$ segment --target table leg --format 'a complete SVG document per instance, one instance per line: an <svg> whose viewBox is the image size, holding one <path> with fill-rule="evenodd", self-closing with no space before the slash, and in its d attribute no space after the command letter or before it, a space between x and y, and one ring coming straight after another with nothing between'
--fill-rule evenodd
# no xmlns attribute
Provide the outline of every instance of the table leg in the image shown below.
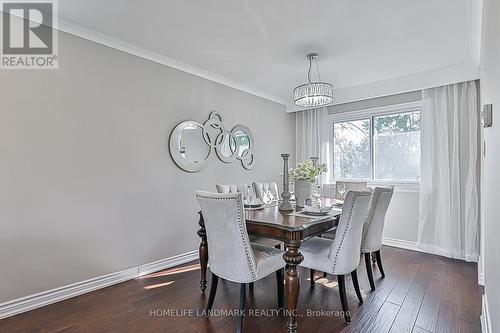
<svg viewBox="0 0 500 333"><path fill-rule="evenodd" d="M300 288L300 278L297 266L303 261L303 257L299 250L301 243L302 242L296 241L285 243L287 250L283 256L284 259L288 266L285 277L285 288L287 300L288 329L288 333L293 333L297 332L297 324L296 320L298 299Z"/></svg>
<svg viewBox="0 0 500 333"><path fill-rule="evenodd" d="M206 233L203 216L201 212L199 212L200 217L199 224L200 228L197 233L201 240L199 247L199 254L201 278L200 281L200 288L203 293L206 289L207 281L206 277L206 273L208 261L208 249L207 242Z"/></svg>

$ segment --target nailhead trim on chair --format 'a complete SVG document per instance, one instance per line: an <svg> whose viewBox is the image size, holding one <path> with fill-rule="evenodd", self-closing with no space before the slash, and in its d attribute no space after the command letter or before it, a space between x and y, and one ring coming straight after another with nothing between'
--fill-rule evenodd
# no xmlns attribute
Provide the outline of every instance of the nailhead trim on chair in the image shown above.
<svg viewBox="0 0 500 333"><path fill-rule="evenodd" d="M361 249L364 247L366 240L366 235L369 231L370 227L373 222L374 215L376 210L374 208L370 214L368 221L367 227L365 228L365 232L362 236ZM372 198L372 200L377 200L378 202L379 197L382 192L390 192L391 190L384 189L380 189L377 193L377 194L376 198Z"/></svg>
<svg viewBox="0 0 500 333"><path fill-rule="evenodd" d="M361 248L363 248L366 241L366 235L368 232L373 222L373 218L375 213L375 209L373 209L370 213L368 220L367 226L365 230L365 232L362 237ZM371 199L373 200L378 200L380 193L377 193L377 194L376 198Z"/></svg>
<svg viewBox="0 0 500 333"><path fill-rule="evenodd" d="M360 194L355 194L353 198L352 203L350 208L349 219L347 223L346 227L342 236L342 238L338 247L338 249L335 255L332 271L332 273L335 271L336 265L338 261L338 259L339 253L346 236L351 221L353 208L356 200L359 195L360 197Z"/></svg>
<svg viewBox="0 0 500 333"><path fill-rule="evenodd" d="M246 244L242 225L240 209L239 210L237 206L238 224L238 225L242 241L245 251L245 252L253 279L256 280L257 275L253 266L247 245ZM199 195L197 196L199 197L214 200L238 200L238 198L219 198L207 197Z"/></svg>
<svg viewBox="0 0 500 333"><path fill-rule="evenodd" d="M333 271L334 273L338 259L339 253L348 230L352 215L352 211L354 206L355 200L356 199L358 195L356 194L353 198L352 203L350 208L349 219L348 221L341 240L336 254L335 255L334 261L332 269L332 273Z"/></svg>

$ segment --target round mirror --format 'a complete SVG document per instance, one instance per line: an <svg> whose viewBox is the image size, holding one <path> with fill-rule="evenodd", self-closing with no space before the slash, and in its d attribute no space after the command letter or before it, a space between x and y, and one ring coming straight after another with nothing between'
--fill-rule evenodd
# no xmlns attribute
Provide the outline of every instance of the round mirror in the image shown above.
<svg viewBox="0 0 500 333"><path fill-rule="evenodd" d="M228 163L232 162L236 160L237 154L237 144L234 137L231 133L223 131L217 138L216 147L216 152L219 158L224 162Z"/></svg>
<svg viewBox="0 0 500 333"><path fill-rule="evenodd" d="M237 156L241 158L242 158L249 153L251 146L251 139L249 135L241 129L237 129L239 130L234 131L234 138L237 144L238 149L237 152Z"/></svg>
<svg viewBox="0 0 500 333"><path fill-rule="evenodd" d="M203 169L210 154L211 147L206 143L203 137L203 126L197 122L191 121L186 121L179 124L173 131L170 138L170 153L176 164L186 171L195 172L199 171Z"/></svg>
<svg viewBox="0 0 500 333"><path fill-rule="evenodd" d="M253 168L255 160L254 155L254 141L252 133L246 126L242 125L236 125L232 130L232 136L234 137L236 144L236 155L239 160L241 160L243 166L247 169Z"/></svg>

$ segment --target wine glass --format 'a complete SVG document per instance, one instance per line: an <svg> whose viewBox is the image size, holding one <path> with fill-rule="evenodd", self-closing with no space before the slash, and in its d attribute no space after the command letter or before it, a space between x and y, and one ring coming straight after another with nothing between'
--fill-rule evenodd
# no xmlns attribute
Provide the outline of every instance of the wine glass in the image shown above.
<svg viewBox="0 0 500 333"><path fill-rule="evenodd" d="M289 183L289 192L291 195L290 201L291 200L295 200L294 194L295 190L295 183L296 182L292 181L290 182Z"/></svg>
<svg viewBox="0 0 500 333"><path fill-rule="evenodd" d="M342 199L344 199L344 195L347 191L346 183L342 182L338 184L338 188L337 190L339 194L340 194Z"/></svg>
<svg viewBox="0 0 500 333"><path fill-rule="evenodd" d="M244 201L249 202L251 201L251 192L250 185L246 185L245 192L245 196Z"/></svg>
<svg viewBox="0 0 500 333"><path fill-rule="evenodd" d="M313 199L312 206L319 208L322 208L321 195L321 186L319 185L317 185L312 194L313 195L311 195Z"/></svg>
<svg viewBox="0 0 500 333"><path fill-rule="evenodd" d="M263 194L261 200L264 204L270 204L274 200L274 196L271 191L270 192L269 186L264 186L263 189Z"/></svg>

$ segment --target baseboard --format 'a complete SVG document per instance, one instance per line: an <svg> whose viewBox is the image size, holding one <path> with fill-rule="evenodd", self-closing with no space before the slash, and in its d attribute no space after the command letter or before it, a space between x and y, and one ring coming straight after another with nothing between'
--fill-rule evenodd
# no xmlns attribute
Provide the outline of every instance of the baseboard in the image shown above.
<svg viewBox="0 0 500 333"><path fill-rule="evenodd" d="M415 251L422 252L426 252L417 247L417 243L413 241L410 241L392 238L387 237L383 237L383 245L400 248Z"/></svg>
<svg viewBox="0 0 500 333"><path fill-rule="evenodd" d="M198 259L198 251L196 250L172 257L156 261L142 265L138 266L138 276L142 276L148 274L166 269Z"/></svg>
<svg viewBox="0 0 500 333"><path fill-rule="evenodd" d="M488 303L487 298L485 293L482 298L482 308L481 321L481 325L482 333L492 333L491 322L489 312Z"/></svg>
<svg viewBox="0 0 500 333"><path fill-rule="evenodd" d="M417 242L397 239L393 238L383 237L383 245L416 251L424 253L436 255L445 257L450 258L454 258L465 261L478 263L479 259L478 257L471 256L461 257L459 253L453 253L452 255L447 251L440 248L426 245L422 244L417 246ZM482 274L479 274L478 279L478 283L481 284L481 278Z"/></svg>
<svg viewBox="0 0 500 333"><path fill-rule="evenodd" d="M3 303L0 303L0 319L2 319L48 305L116 284L130 280L146 274L172 267L198 259L198 251L192 251L183 254L164 259L119 271L72 284L28 296Z"/></svg>

